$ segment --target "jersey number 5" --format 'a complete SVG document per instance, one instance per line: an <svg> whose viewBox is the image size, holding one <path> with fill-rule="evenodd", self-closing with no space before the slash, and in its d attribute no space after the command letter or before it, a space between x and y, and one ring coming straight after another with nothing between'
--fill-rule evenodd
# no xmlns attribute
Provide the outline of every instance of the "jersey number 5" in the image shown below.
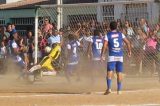
<svg viewBox="0 0 160 106"><path fill-rule="evenodd" d="M118 38L114 38L116 39L113 39L114 47L119 47L119 45Z"/></svg>

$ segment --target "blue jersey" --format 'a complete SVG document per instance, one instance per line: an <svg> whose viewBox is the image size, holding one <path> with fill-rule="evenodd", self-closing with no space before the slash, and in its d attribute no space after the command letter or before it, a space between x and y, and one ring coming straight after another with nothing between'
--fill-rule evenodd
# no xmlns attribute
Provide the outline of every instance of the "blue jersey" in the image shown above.
<svg viewBox="0 0 160 106"><path fill-rule="evenodd" d="M11 43L12 57L13 56L15 62L18 63L23 69L25 67L25 63L21 57L21 56L13 52L15 51L12 49L19 49L19 47L15 40L13 40L9 43Z"/></svg>
<svg viewBox="0 0 160 106"><path fill-rule="evenodd" d="M67 46L67 48L69 52L69 56L68 65L74 65L78 64L78 60L79 58L78 53L77 49L78 51L78 46L80 46L80 42L78 41L73 41L69 42L69 44Z"/></svg>
<svg viewBox="0 0 160 106"><path fill-rule="evenodd" d="M106 42L107 40L108 42L109 56L123 56L123 49L122 51L123 43L123 39L125 38L124 34L123 34L119 32L111 32L107 33L107 34L105 38Z"/></svg>
<svg viewBox="0 0 160 106"><path fill-rule="evenodd" d="M92 48L93 60L100 60L102 47L103 47L103 38L100 38L99 36L95 36L93 37L91 43L92 41Z"/></svg>

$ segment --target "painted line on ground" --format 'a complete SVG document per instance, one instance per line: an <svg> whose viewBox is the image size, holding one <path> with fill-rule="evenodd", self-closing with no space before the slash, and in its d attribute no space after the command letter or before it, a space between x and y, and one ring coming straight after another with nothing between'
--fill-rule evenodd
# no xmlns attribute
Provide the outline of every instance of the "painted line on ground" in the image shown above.
<svg viewBox="0 0 160 106"><path fill-rule="evenodd" d="M126 90L122 91L122 95L124 93L130 93L141 92L145 92L156 91L160 91L160 89L140 89L138 90ZM94 94L103 94L105 92L91 92ZM116 91L112 91L112 93L118 93Z"/></svg>
<svg viewBox="0 0 160 106"><path fill-rule="evenodd" d="M76 94L70 93L65 93L67 94L63 93L52 93L48 94L50 93L42 94L38 93L40 94L33 94L27 93L27 95L23 94L26 92L22 93L16 93L12 92L14 93L8 93L8 95L7 94L5 95L1 95L4 93L1 93L0 98L21 98L36 97L50 97L58 95L61 96L59 95L63 96L74 95L80 95L78 96L83 95L96 94L100 95L98 94L102 94L105 92L98 92L84 93L76 93L78 94L74 93ZM134 90L122 91L122 94L129 93L134 93L137 92L135 93L142 92L156 91L154 92L159 91L160 91L160 89L145 89L143 90ZM114 93L118 93L115 91L111 92ZM18 94L16 95L9 95L10 94ZM19 95L20 94L22 95Z"/></svg>
<svg viewBox="0 0 160 106"><path fill-rule="evenodd" d="M138 104L134 105L128 104L120 104L116 105L112 104L113 105L79 105L82 106L160 106L160 104Z"/></svg>

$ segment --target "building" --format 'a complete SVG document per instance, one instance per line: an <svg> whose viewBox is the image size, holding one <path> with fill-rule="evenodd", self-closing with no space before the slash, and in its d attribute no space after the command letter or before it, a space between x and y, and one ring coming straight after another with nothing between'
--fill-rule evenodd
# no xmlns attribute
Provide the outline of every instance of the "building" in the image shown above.
<svg viewBox="0 0 160 106"><path fill-rule="evenodd" d="M63 20L66 20L62 23L66 25L69 23L73 24L79 22L76 20L82 21L86 21L92 19L96 20L99 22L117 20L119 19L124 20L128 20L134 24L138 24L136 23L142 18L144 18L148 20L148 22L153 24L158 22L160 17L160 5L159 3L154 1L155 0L98 0L98 3L94 4L96 5L90 4L91 3L84 5L86 4L74 5L76 6L72 5L71 4L72 8L65 8L65 12L63 12Z"/></svg>
<svg viewBox="0 0 160 106"><path fill-rule="evenodd" d="M0 0L0 25L3 26L1 25L6 25L8 23L14 23L16 25L16 29L22 34L26 34L24 33L28 30L30 30L34 29L34 25L35 11L35 6L38 5L52 4L56 4L57 3L56 0ZM71 3L86 3L90 2L99 1L97 0L63 0L64 4Z"/></svg>
<svg viewBox="0 0 160 106"><path fill-rule="evenodd" d="M18 2L15 2L3 4L0 5L0 25L6 25L8 23L14 23L16 25L16 29L22 34L24 34L27 30L31 30L34 29L34 25L35 9L35 5L49 4L53 4L57 3L53 0L48 0L50 1L46 0L22 0Z"/></svg>
<svg viewBox="0 0 160 106"><path fill-rule="evenodd" d="M108 18L115 19L130 20L132 22L133 22L139 19L140 18L145 18L149 21L152 21L152 23L154 19L155 23L159 18L160 14L159 8L160 10L160 4L158 2L154 2L157 0L145 0L148 2L144 2L146 1L140 3L140 2L139 3L136 1L141 1L142 0L125 0L126 3L120 3L118 4L110 5L111 7L106 6L106 8L104 5L103 10L104 11L99 11L100 16L102 14L107 14L105 15L103 15L103 19L99 19L101 20L110 19ZM108 2L121 1L125 1L123 0L99 0L99 2ZM133 2L135 1L135 3L127 3L128 2L126 1L133 1ZM110 11L113 13L108 15L107 12Z"/></svg>

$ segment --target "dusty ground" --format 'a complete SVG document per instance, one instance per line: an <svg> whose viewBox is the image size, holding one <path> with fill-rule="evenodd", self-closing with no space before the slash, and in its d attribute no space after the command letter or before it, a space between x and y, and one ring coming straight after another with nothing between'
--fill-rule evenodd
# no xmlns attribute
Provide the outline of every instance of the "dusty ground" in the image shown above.
<svg viewBox="0 0 160 106"><path fill-rule="evenodd" d="M78 105L85 106L89 105L91 106L96 105L101 106L99 105L120 106L160 106L160 84L157 79L156 77L139 77L125 78L123 82L123 91L121 95L117 95L116 92L116 81L114 78L113 85L113 93L109 95L103 95L103 91L104 92L106 88L105 77L97 78L95 83L90 83L90 80L83 78L79 81L74 80L73 82L69 84L63 76L53 77L47 77L42 80L44 81L37 82L31 85L27 84L22 81L18 81L16 80L16 76L12 75L4 76L5 75L0 75L0 81L1 85L0 90L0 106L63 106L68 106L72 105L76 106Z"/></svg>

